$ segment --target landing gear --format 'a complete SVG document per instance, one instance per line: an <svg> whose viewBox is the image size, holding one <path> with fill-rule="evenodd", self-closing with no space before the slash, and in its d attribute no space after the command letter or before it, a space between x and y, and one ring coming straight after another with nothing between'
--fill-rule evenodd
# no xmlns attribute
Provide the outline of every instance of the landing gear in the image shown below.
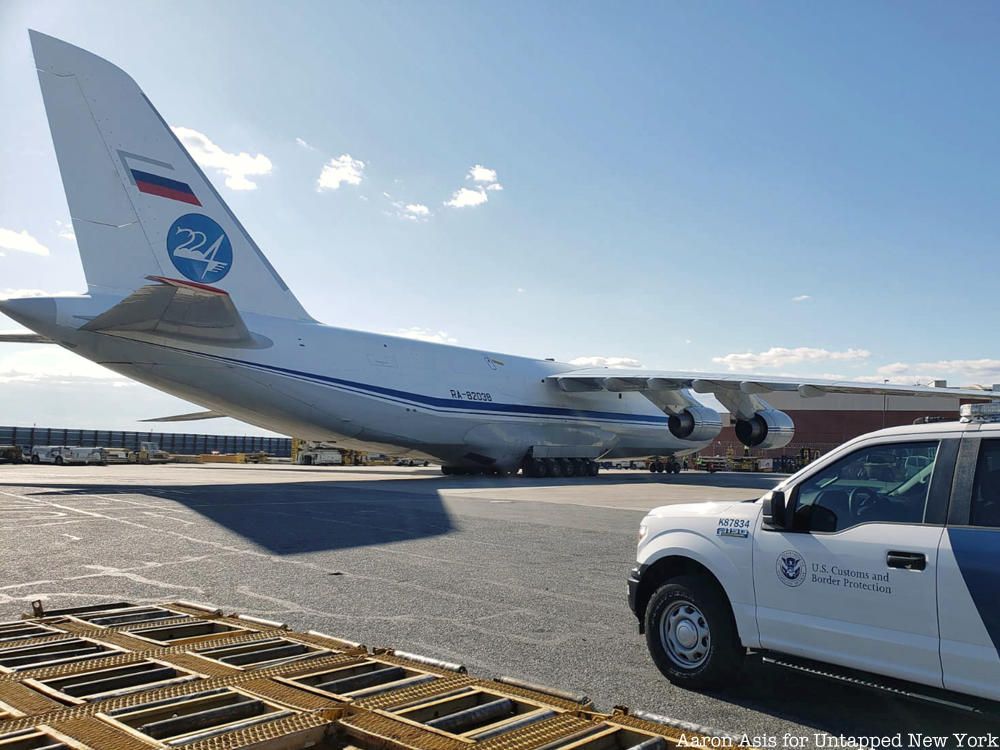
<svg viewBox="0 0 1000 750"><path fill-rule="evenodd" d="M658 473L679 474L681 471L681 466L674 458L670 458L665 461L657 459L649 463L649 471L653 473Z"/></svg>
<svg viewBox="0 0 1000 750"><path fill-rule="evenodd" d="M522 467L524 476L533 478L558 477L591 477L598 476L600 467L596 461L583 458L547 458L543 459L529 458L524 463Z"/></svg>

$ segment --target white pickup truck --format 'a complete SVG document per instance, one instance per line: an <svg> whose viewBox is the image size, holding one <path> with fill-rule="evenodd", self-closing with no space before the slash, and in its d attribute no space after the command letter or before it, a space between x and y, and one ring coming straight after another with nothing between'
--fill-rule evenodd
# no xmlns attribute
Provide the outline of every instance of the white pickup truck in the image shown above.
<svg viewBox="0 0 1000 750"><path fill-rule="evenodd" d="M996 701L1000 699L1000 408L995 405L963 406L962 421L886 429L851 440L780 483L775 489L756 501L675 505L654 509L640 524L637 565L629 574L629 601L657 668L673 683L696 688L724 685L735 677L749 648L794 661L819 662Z"/></svg>

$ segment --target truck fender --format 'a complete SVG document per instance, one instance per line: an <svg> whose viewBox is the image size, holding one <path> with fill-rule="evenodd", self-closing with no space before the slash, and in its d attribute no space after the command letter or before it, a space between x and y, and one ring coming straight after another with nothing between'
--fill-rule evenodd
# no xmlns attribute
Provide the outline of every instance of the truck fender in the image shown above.
<svg viewBox="0 0 1000 750"><path fill-rule="evenodd" d="M670 530L662 532L645 543L640 551L639 562L641 573L636 610L642 628L646 603L663 580L674 575L702 574L714 579L728 599L741 641L748 649L761 646L756 618L752 563L752 538L741 540L743 548L735 560L730 550L722 549L713 539L688 530Z"/></svg>

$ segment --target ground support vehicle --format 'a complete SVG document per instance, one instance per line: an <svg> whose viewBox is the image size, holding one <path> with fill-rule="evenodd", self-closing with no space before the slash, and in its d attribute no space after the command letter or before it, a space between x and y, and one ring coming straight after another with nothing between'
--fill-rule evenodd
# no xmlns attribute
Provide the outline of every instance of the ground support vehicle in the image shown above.
<svg viewBox="0 0 1000 750"><path fill-rule="evenodd" d="M343 456L340 450L336 449L318 449L300 449L297 454L296 459L296 463L302 465L343 465Z"/></svg>
<svg viewBox="0 0 1000 750"><path fill-rule="evenodd" d="M159 443L155 442L141 442L138 450L133 453L134 463L145 464L166 463L172 460L172 456L168 452L161 450Z"/></svg>
<svg viewBox="0 0 1000 750"><path fill-rule="evenodd" d="M8 463L19 464L24 462L24 455L20 446L12 445L0 446L0 463Z"/></svg>
<svg viewBox="0 0 1000 750"><path fill-rule="evenodd" d="M963 405L963 421L892 428L865 435L844 444L788 478L760 500L676 505L655 509L641 522L636 566L628 577L629 600L656 666L674 683L695 688L724 685L735 678L748 648L768 652L784 662L807 660L892 680L962 695L969 700L1000 701L1000 611L996 603L1000 585L1000 406Z"/></svg>
<svg viewBox="0 0 1000 750"><path fill-rule="evenodd" d="M58 465L75 464L93 464L102 465L104 461L100 448L85 448L73 446L36 446L32 448L30 460L33 464L45 463Z"/></svg>

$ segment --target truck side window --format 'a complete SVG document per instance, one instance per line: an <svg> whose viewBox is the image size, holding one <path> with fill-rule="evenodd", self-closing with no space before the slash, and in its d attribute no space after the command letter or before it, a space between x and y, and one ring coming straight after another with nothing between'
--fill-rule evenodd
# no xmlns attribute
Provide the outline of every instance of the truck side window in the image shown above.
<svg viewBox="0 0 1000 750"><path fill-rule="evenodd" d="M974 526L1000 528L1000 438L982 441L976 472L973 490L970 524Z"/></svg>
<svg viewBox="0 0 1000 750"><path fill-rule="evenodd" d="M872 522L920 524L923 519L938 447L937 440L873 445L856 451L820 471L799 485L794 509L793 526L798 531L837 532L859 524Z"/></svg>

